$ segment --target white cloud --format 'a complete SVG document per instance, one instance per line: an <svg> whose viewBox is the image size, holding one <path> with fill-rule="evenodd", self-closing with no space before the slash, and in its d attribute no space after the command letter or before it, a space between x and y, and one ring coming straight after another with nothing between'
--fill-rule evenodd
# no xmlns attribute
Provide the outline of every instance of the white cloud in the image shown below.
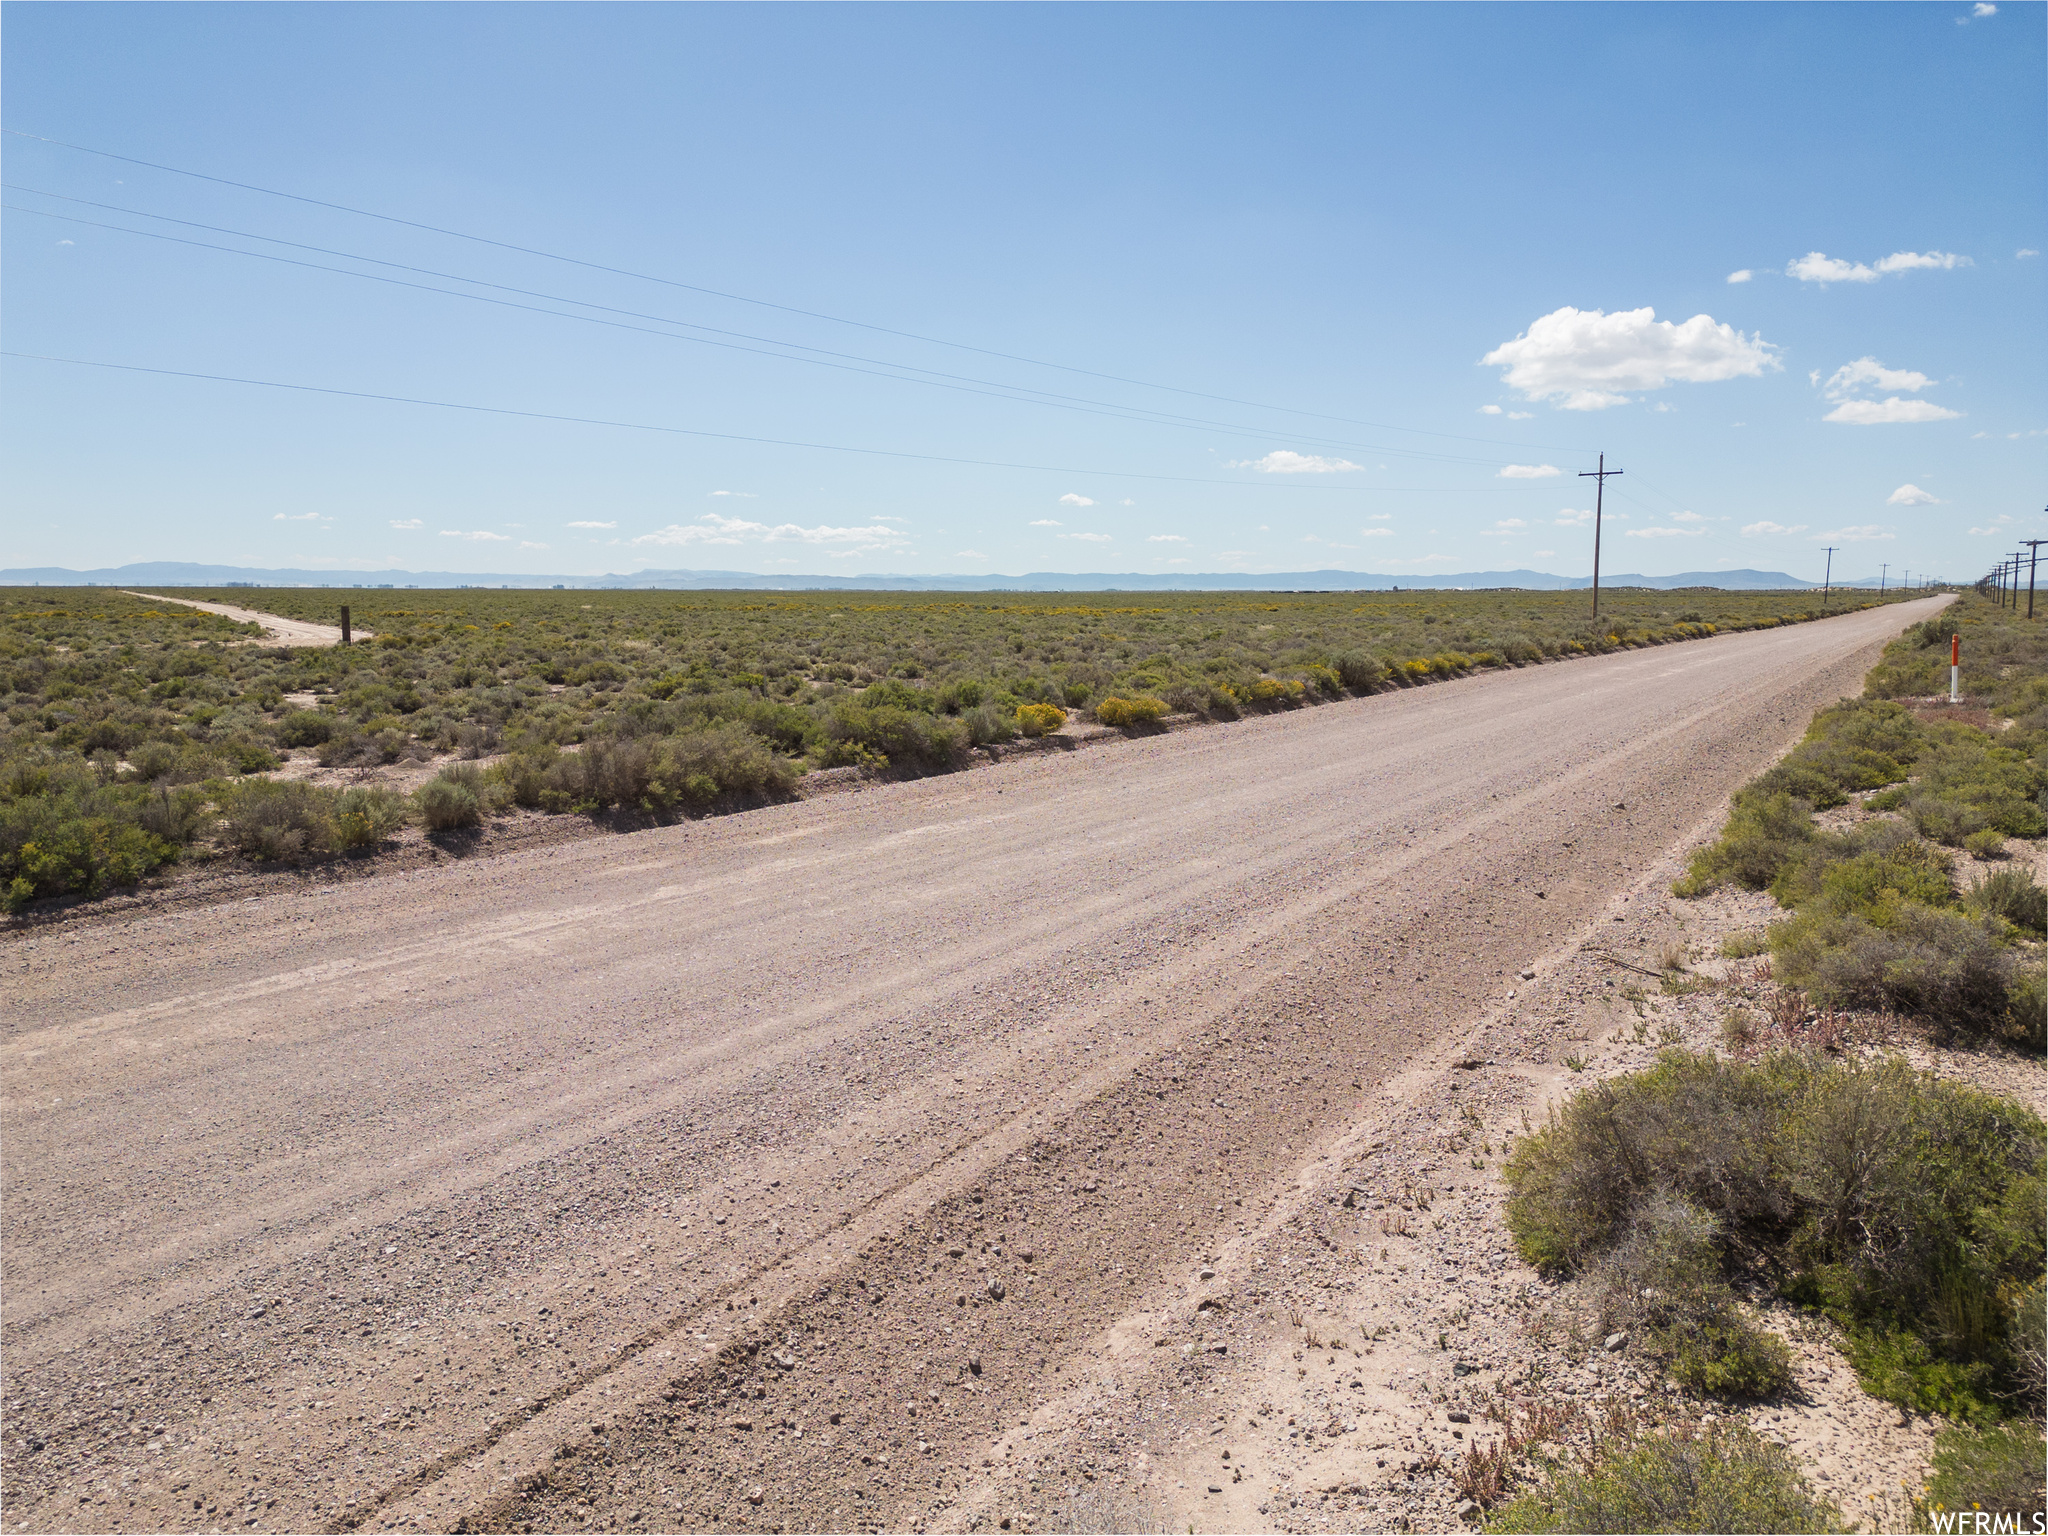
<svg viewBox="0 0 2048 1536"><path fill-rule="evenodd" d="M440 536L479 541L510 541L510 536L490 531L480 530L476 531L440 530Z"/></svg>
<svg viewBox="0 0 2048 1536"><path fill-rule="evenodd" d="M618 525L617 521L597 521L584 520L580 521L573 521L564 526L577 529L615 529Z"/></svg>
<svg viewBox="0 0 2048 1536"><path fill-rule="evenodd" d="M1823 417L1824 421L1859 425L1917 423L1957 419L1961 413L1946 409L1928 401L1889 397L1882 401L1852 400L1842 403Z"/></svg>
<svg viewBox="0 0 2048 1536"><path fill-rule="evenodd" d="M1370 514L1366 517L1368 521L1391 521L1394 514L1382 513Z"/></svg>
<svg viewBox="0 0 2048 1536"><path fill-rule="evenodd" d="M1786 269L1786 275L1808 282L1824 284L1843 281L1864 283L1877 281L1879 274L1869 266L1829 257L1816 250L1792 261Z"/></svg>
<svg viewBox="0 0 2048 1536"><path fill-rule="evenodd" d="M1503 415L1502 407L1495 404L1487 404L1478 408L1478 413L1493 416Z"/></svg>
<svg viewBox="0 0 2048 1536"><path fill-rule="evenodd" d="M523 549L540 550L545 550L550 547L545 543L530 541L520 541L519 548Z"/></svg>
<svg viewBox="0 0 2048 1536"><path fill-rule="evenodd" d="M1060 504L1078 507L1087 507L1095 505L1095 500L1075 493L1067 493L1058 498Z"/></svg>
<svg viewBox="0 0 2048 1536"><path fill-rule="evenodd" d="M1059 534L1058 538L1097 543L1104 543L1112 541L1112 536L1106 534L1089 532Z"/></svg>
<svg viewBox="0 0 2048 1536"><path fill-rule="evenodd" d="M1937 497L1911 483L1901 485L1887 497L1887 504L1905 506L1935 505L1940 503Z"/></svg>
<svg viewBox="0 0 2048 1536"><path fill-rule="evenodd" d="M1891 254L1871 265L1830 257L1816 251L1791 261L1785 273L1800 280L1824 285L1835 282L1871 283L1883 275L1918 269L1949 270L1974 264L1969 257L1940 251L1918 252L1903 251Z"/></svg>
<svg viewBox="0 0 2048 1536"><path fill-rule="evenodd" d="M1147 542L1187 542L1184 536L1174 535L1153 535L1147 537Z"/></svg>
<svg viewBox="0 0 2048 1536"><path fill-rule="evenodd" d="M2021 248L2015 251L2015 259L2026 259L2040 256L2039 250L2032 248Z"/></svg>
<svg viewBox="0 0 2048 1536"><path fill-rule="evenodd" d="M1120 505L1127 507L1132 507L1138 504L1131 498L1125 498L1121 500Z"/></svg>
<svg viewBox="0 0 2048 1536"><path fill-rule="evenodd" d="M1740 531L1745 537L1789 535L1804 531L1808 525L1782 525L1773 521L1765 520L1742 526Z"/></svg>
<svg viewBox="0 0 2048 1536"><path fill-rule="evenodd" d="M1938 251L1922 252L1896 252L1875 262L1875 269L1881 273L1893 273L1919 269L1936 270L1949 270L1975 265L1970 257Z"/></svg>
<svg viewBox="0 0 2048 1536"><path fill-rule="evenodd" d="M1063 527L1063 523L1057 520L1049 519L1038 519L1031 522L1028 526L1037 527Z"/></svg>
<svg viewBox="0 0 2048 1536"><path fill-rule="evenodd" d="M1837 369L1823 387L1823 392L1831 399L1839 400L1869 389L1914 392L1929 386L1933 382L1928 376L1913 370L1887 368L1872 356L1867 355Z"/></svg>
<svg viewBox="0 0 2048 1536"><path fill-rule="evenodd" d="M308 512L303 514L289 515L281 513L274 514L273 520L282 521L303 521L312 522L321 520L321 514L314 512Z"/></svg>
<svg viewBox="0 0 2048 1536"><path fill-rule="evenodd" d="M1651 539L1690 536L1703 536L1705 529L1685 529L1670 527L1653 527L1625 530L1625 536Z"/></svg>
<svg viewBox="0 0 2048 1536"><path fill-rule="evenodd" d="M1518 518L1510 518L1497 521L1493 527L1480 530L1481 536L1516 536L1527 531L1530 526L1525 520Z"/></svg>
<svg viewBox="0 0 2048 1536"><path fill-rule="evenodd" d="M1978 536L1989 536L1998 534L2018 520L2008 514L2002 514L1992 519L1988 526L1968 528L1968 534Z"/></svg>
<svg viewBox="0 0 2048 1536"><path fill-rule="evenodd" d="M1533 552L1536 557L1541 558L1553 557L1557 554L1555 550L1539 550Z"/></svg>
<svg viewBox="0 0 2048 1536"><path fill-rule="evenodd" d="M1701 313L1680 324L1656 321L1653 307L1618 312L1583 311L1567 306L1535 320L1524 334L1484 355L1482 365L1505 366L1504 382L1530 399L1554 399L1563 410L1596 410L1628 402L1631 392L1655 390L1676 382L1704 383L1757 375L1779 366L1772 345Z"/></svg>
<svg viewBox="0 0 2048 1536"><path fill-rule="evenodd" d="M971 550L956 551L956 558L983 560L989 558L985 553Z"/></svg>
<svg viewBox="0 0 2048 1536"><path fill-rule="evenodd" d="M1594 517L1594 509L1566 509L1560 509L1560 514L1555 520L1556 526L1585 526L1590 524Z"/></svg>
<svg viewBox="0 0 2048 1536"><path fill-rule="evenodd" d="M1561 476L1564 472L1558 467L1546 464L1533 466L1529 465L1510 464L1497 471L1498 478L1525 479L1547 478Z"/></svg>
<svg viewBox="0 0 2048 1536"><path fill-rule="evenodd" d="M1394 531L1388 528L1378 527L1371 527L1360 530L1359 536L1366 537L1389 537L1394 536Z"/></svg>
<svg viewBox="0 0 2048 1536"><path fill-rule="evenodd" d="M844 527L825 525L807 528L796 524L769 525L708 512L691 524L675 524L629 541L634 545L690 546L695 545L735 546L751 542L770 543L795 542L818 546L839 544L855 546L842 553L855 554L902 547L906 536L899 530L877 524ZM842 551L832 551L836 558Z"/></svg>
<svg viewBox="0 0 2048 1536"><path fill-rule="evenodd" d="M423 527L423 521L418 518L404 520L390 519L390 528L408 531L417 530Z"/></svg>
<svg viewBox="0 0 2048 1536"><path fill-rule="evenodd" d="M1712 520L1691 510L1683 510L1671 514L1672 521L1683 523L1702 523Z"/></svg>
<svg viewBox="0 0 2048 1536"><path fill-rule="evenodd" d="M1976 0L1971 13L1973 18L1981 19L1991 17L1997 13L1998 6L1990 0Z"/></svg>
<svg viewBox="0 0 2048 1536"><path fill-rule="evenodd" d="M1533 419L1534 413L1522 411L1511 411L1507 413L1507 419L1512 420L1524 420Z"/></svg>
<svg viewBox="0 0 2048 1536"><path fill-rule="evenodd" d="M708 494L713 497L731 497L743 499L758 499L758 493L739 492L728 490L715 490Z"/></svg>
<svg viewBox="0 0 2048 1536"><path fill-rule="evenodd" d="M1288 450L1276 450L1256 460L1232 461L1225 466L1231 468L1252 468L1267 473L1287 474L1300 473L1337 473L1363 470L1364 466L1344 459L1312 455L1305 455Z"/></svg>
<svg viewBox="0 0 2048 1536"><path fill-rule="evenodd" d="M1728 284L1740 284L1750 282L1754 275L1753 270L1744 268L1730 273L1725 280Z"/></svg>
<svg viewBox="0 0 2048 1536"><path fill-rule="evenodd" d="M57 240L56 245L60 247L74 246L76 242L67 238Z"/></svg>
<svg viewBox="0 0 2048 1536"><path fill-rule="evenodd" d="M1810 535L1811 541L1839 540L1845 543L1888 540L1895 538L1893 533L1881 525L1857 525Z"/></svg>
<svg viewBox="0 0 2048 1536"><path fill-rule="evenodd" d="M1661 413L1674 412L1677 408L1668 401L1659 401L1648 407L1652 412Z"/></svg>

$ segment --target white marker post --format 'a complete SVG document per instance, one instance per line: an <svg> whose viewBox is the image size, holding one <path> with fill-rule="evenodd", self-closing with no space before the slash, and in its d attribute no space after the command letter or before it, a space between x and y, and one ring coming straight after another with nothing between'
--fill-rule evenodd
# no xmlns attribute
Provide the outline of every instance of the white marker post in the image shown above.
<svg viewBox="0 0 2048 1536"><path fill-rule="evenodd" d="M1959 682L1960 638L1958 633L1952 637L1951 691L1950 698L1951 705L1960 703Z"/></svg>

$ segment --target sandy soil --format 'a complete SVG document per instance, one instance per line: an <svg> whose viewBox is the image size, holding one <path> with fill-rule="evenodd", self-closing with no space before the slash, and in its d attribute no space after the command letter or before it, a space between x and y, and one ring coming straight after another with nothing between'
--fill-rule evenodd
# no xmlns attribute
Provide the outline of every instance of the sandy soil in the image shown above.
<svg viewBox="0 0 2048 1536"><path fill-rule="evenodd" d="M278 645L324 647L341 643L340 625L322 625L228 605L175 598L142 592L126 593L145 600L190 607L244 622L259 623L274 643ZM352 639L374 639L374 631L352 623Z"/></svg>
<svg viewBox="0 0 2048 1536"><path fill-rule="evenodd" d="M1853 689L1884 640L1933 604L1463 681L1206 731L1182 732L666 828L0 939L0 1114L4 1159L7 1518L22 1529L867 1528L1112 1519L1125 1495L1194 1521L1229 1488L1231 1523L1307 1528L1323 1516L1307 1470L1282 1461L1289 1373L1337 1402L1384 1392L1385 1426L1324 1439L1330 1457L1426 1433L1411 1405L1471 1379L1405 1332L1361 1360L1279 1337L1286 1298L1332 1308L1506 1298L1521 1283L1492 1248L1464 1106L1488 1124L1564 1082L1550 1021L1522 1012L1526 968L1543 984L1737 785L1800 735L1814 707ZM1426 1173L1456 1249L1398 1248L1376 1225ZM1220 1426L1250 1467L1226 1485L1190 1447ZM1429 1471L1406 1519L1449 1519ZM1474 1363L1508 1358L1499 1329L1473 1335ZM1331 1206L1336 1176L1369 1192Z"/></svg>

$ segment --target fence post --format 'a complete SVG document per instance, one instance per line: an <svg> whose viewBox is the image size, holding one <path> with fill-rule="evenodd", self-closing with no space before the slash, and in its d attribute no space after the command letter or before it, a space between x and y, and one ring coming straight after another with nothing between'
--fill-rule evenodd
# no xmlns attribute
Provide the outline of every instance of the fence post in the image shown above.
<svg viewBox="0 0 2048 1536"><path fill-rule="evenodd" d="M342 605L340 610L341 630L341 645L348 645L352 643L350 609L348 605Z"/></svg>

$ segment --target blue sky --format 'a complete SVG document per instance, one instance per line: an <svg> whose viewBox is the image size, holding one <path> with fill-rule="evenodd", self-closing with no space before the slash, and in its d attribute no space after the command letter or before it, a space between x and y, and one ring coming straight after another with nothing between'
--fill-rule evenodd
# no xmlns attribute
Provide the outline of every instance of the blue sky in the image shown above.
<svg viewBox="0 0 2048 1536"><path fill-rule="evenodd" d="M379 220L14 136L6 138L6 347L14 352L671 428L652 432L6 358L7 565L101 566L146 558L366 570L912 572L1590 569L1590 467L1609 455L1607 572L1759 567L1807 576L1906 568L1969 578L2041 524L2047 461L2043 4L1232 6L77 6L12 3L7 8L6 128L391 217ZM440 293L148 237L136 229L426 285ZM405 219L641 275L632 277L406 226Z"/></svg>

